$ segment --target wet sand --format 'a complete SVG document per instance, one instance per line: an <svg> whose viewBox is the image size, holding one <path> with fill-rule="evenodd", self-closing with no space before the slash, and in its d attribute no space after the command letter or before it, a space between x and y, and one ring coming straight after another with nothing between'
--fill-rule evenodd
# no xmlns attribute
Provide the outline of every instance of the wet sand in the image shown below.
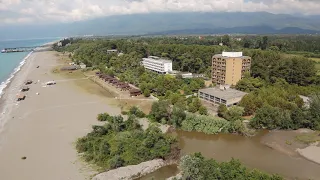
<svg viewBox="0 0 320 180"><path fill-rule="evenodd" d="M91 125L100 123L96 120L97 113L108 112L113 115L120 114L119 108L108 106L108 99L95 94L91 94L80 89L76 82L80 79L70 79L51 73L51 71L57 64L57 57L54 52L37 52L32 54L6 90L4 95L5 107L6 113L1 116L1 121L5 120L7 121L0 133L0 179L9 180L23 179L28 180L77 180L88 179L95 171L79 160L74 145L76 139L85 135L91 131ZM29 85L30 89L26 94L27 96L25 100L18 103L15 102L15 97L23 83L27 79L32 79L34 82L40 80L40 83ZM43 87L42 83L52 80L55 80L57 84L50 87ZM26 157L25 161L20 158ZM84 78L80 81L86 81ZM39 64L40 68L36 68ZM38 91L39 95L35 95Z"/></svg>

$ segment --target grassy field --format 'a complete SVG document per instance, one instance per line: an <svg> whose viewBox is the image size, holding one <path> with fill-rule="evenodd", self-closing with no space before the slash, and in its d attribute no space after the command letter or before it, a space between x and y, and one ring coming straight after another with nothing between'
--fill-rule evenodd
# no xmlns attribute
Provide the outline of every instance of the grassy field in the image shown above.
<svg viewBox="0 0 320 180"><path fill-rule="evenodd" d="M316 63L320 63L320 58L308 58L310 59L316 62Z"/></svg>

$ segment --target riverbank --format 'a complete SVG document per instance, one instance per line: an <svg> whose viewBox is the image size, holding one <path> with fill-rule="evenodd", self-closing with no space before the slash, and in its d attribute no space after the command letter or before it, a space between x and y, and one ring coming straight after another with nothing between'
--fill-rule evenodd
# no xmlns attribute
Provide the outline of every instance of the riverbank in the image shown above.
<svg viewBox="0 0 320 180"><path fill-rule="evenodd" d="M137 179L148 174L153 172L165 166L167 166L175 163L173 162L167 162L161 159L157 159L149 161L140 163L140 164L123 167L122 167L112 170L96 175L92 180L117 180L121 179L124 180Z"/></svg>
<svg viewBox="0 0 320 180"><path fill-rule="evenodd" d="M76 79L68 78L52 73L52 68L58 65L58 56L53 52L44 51L46 52L36 52L31 55L12 81L6 90L2 103L7 105L6 112L2 118L6 123L0 137L0 179L14 179L37 180L44 179L48 180L67 179L72 179L83 180L88 178L96 172L79 160L73 144L75 140L91 131L91 124L97 124L96 115L102 112L108 112L115 115L120 113L119 108L111 107L108 103L108 99L96 94L82 91L76 83L78 81L91 81L87 79ZM26 100L16 103L16 95L26 79L31 79L35 82L40 82L29 85L30 89L26 94ZM51 80L55 80L57 84L51 87L42 85L43 83Z"/></svg>
<svg viewBox="0 0 320 180"><path fill-rule="evenodd" d="M298 129L300 130L290 131L286 131L278 130L272 131L270 132L261 139L261 143L273 149L290 156L295 157L299 157L301 156L305 158L310 161L320 164L320 145L318 145L320 140L318 133L313 131L309 129Z"/></svg>

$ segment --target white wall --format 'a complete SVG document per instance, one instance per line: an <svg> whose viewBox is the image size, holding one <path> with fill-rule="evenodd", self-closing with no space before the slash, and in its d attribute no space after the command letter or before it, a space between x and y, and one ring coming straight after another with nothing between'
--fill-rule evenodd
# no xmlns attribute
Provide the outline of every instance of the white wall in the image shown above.
<svg viewBox="0 0 320 180"><path fill-rule="evenodd" d="M172 63L164 63L164 71L167 72L172 71Z"/></svg>
<svg viewBox="0 0 320 180"><path fill-rule="evenodd" d="M166 73L170 71L172 71L172 62L170 63L159 60L152 59L148 58L143 58L142 65L147 69L162 73L163 73L167 72Z"/></svg>

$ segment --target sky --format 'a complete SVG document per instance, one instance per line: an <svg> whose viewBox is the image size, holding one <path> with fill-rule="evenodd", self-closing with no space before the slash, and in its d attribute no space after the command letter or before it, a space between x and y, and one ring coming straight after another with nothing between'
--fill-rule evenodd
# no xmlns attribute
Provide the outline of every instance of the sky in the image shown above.
<svg viewBox="0 0 320 180"><path fill-rule="evenodd" d="M293 14L316 15L320 15L320 0L0 0L0 22L2 25L7 24L28 24L37 23L60 22L68 22L84 20L99 17L122 14L144 13L155 12L182 12L186 11L207 12L247 12L264 11L274 13Z"/></svg>

